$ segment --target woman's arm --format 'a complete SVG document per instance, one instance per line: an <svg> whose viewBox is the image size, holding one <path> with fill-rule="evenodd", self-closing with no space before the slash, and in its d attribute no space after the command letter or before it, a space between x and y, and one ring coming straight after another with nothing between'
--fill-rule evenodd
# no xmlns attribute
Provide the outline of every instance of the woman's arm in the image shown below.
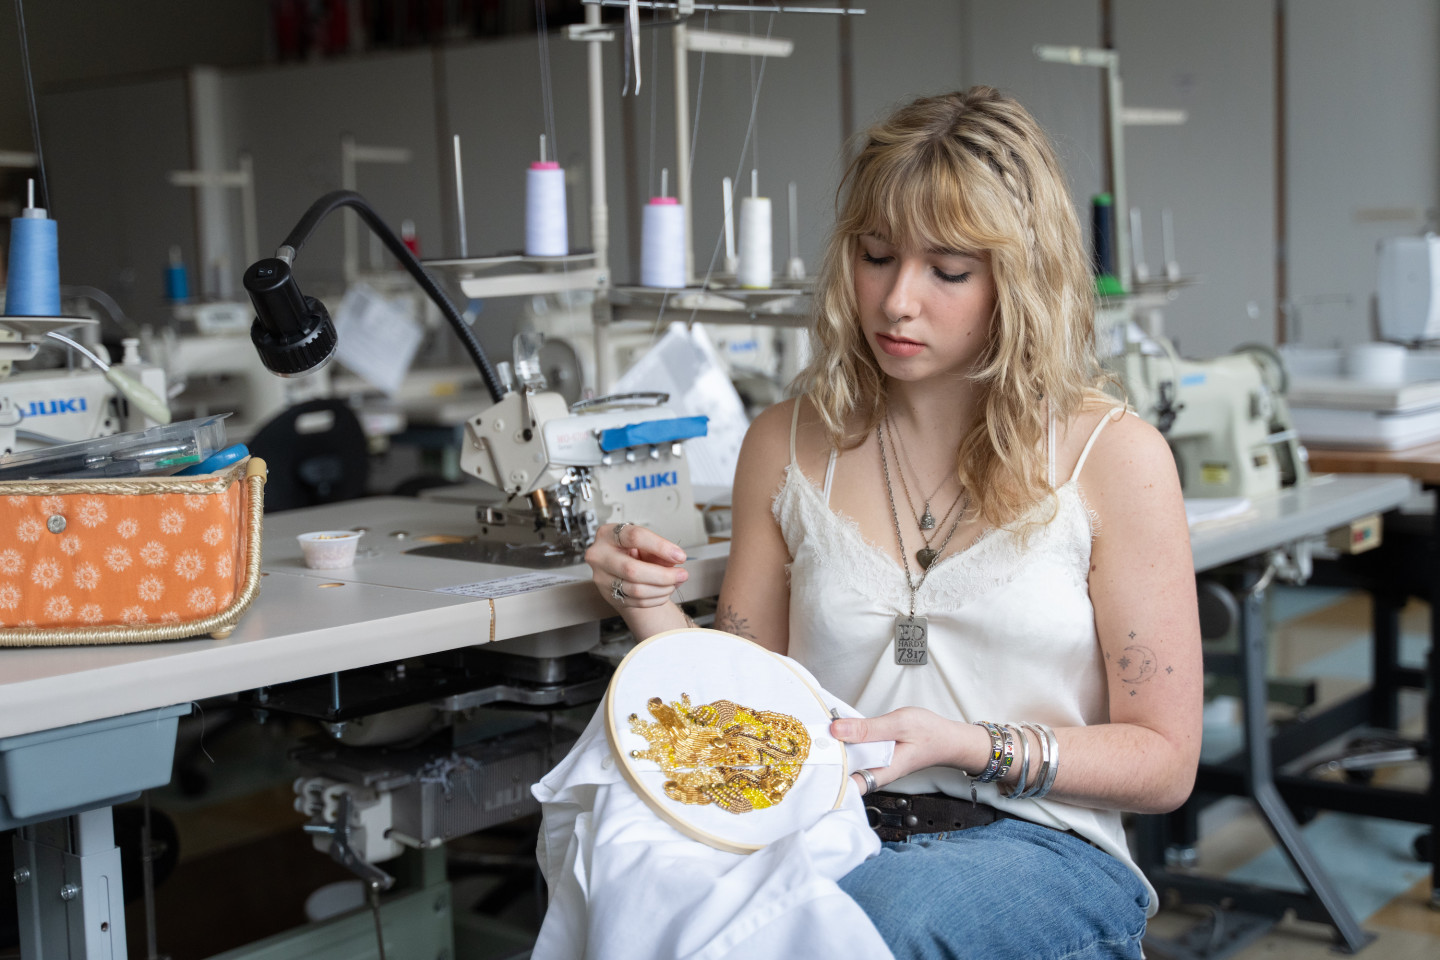
<svg viewBox="0 0 1440 960"><path fill-rule="evenodd" d="M732 496L732 537L726 571L716 613L714 628L744 637L783 655L788 649L789 592L788 574L789 552L772 511L772 499L784 480L784 470L789 461L789 440L794 404L804 400L790 400L767 409L751 424L740 453Z"/></svg>
<svg viewBox="0 0 1440 960"><path fill-rule="evenodd" d="M1109 699L1109 723L1057 729L1060 765L1050 796L1089 806L1161 813L1178 807L1190 794L1199 758L1203 678L1198 616L1188 532L1174 460L1161 434L1135 416L1126 416L1106 427L1086 464L1084 491L1099 520L1088 576ZM920 708L905 708L868 720L836 721L832 732L845 741L897 739L895 762L875 774L882 785L923 767L944 763L977 774L990 755L990 737L981 727L946 719ZM1038 768L1038 744L1031 738L1031 772ZM1014 766L1004 781L1013 783L1019 775L1019 745ZM1034 718L996 717L979 718L1003 724Z"/></svg>

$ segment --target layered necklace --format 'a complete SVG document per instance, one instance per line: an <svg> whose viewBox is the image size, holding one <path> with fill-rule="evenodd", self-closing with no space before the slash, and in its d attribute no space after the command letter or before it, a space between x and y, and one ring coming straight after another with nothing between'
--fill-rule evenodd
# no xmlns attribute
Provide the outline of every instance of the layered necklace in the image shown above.
<svg viewBox="0 0 1440 960"><path fill-rule="evenodd" d="M923 584L934 561L943 552L958 528L968 506L968 496L939 546L931 557L931 564L923 566L918 581L912 574L898 516L888 465L889 460L881 426L876 424L876 434L881 456L884 480L909 594L909 612L896 617L894 628L894 663L904 665L924 665L928 663L928 618L916 616L915 609L917 592Z"/></svg>
<svg viewBox="0 0 1440 960"><path fill-rule="evenodd" d="M915 514L913 498L909 490L906 478L906 464L910 465L910 472L918 478L919 474L914 469L903 443L903 439L887 414L884 421L885 431L891 438L893 447L897 450L897 470L908 507L920 531L924 546L915 552L915 556L922 569L928 569L940 553L933 546L935 538L965 497L964 489L959 492L938 524L931 511L931 502L950 477L944 476L929 496L925 498L922 514Z"/></svg>

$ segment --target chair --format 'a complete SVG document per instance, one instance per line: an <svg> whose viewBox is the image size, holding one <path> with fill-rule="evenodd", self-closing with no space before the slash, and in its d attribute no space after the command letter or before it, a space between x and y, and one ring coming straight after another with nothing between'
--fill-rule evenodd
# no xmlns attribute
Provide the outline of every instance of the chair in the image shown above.
<svg viewBox="0 0 1440 960"><path fill-rule="evenodd" d="M343 400L321 399L306 402L286 409L261 428L248 443L251 454L264 458L270 470L265 492L266 513L271 513L357 498L366 495L369 471L368 443L358 418Z"/></svg>

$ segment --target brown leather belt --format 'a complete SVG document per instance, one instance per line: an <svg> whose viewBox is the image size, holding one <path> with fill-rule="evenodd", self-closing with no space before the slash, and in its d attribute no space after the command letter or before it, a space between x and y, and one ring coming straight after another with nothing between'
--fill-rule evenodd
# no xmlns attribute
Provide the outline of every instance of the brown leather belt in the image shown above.
<svg viewBox="0 0 1440 960"><path fill-rule="evenodd" d="M913 834L952 832L990 824L1002 819L1022 819L991 806L938 793L915 795L907 795L878 791L863 797L869 823L882 841L900 841Z"/></svg>

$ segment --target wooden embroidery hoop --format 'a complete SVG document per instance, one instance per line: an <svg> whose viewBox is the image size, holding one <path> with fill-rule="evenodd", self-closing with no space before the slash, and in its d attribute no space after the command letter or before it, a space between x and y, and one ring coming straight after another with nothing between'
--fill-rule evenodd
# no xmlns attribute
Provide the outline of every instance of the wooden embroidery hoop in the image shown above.
<svg viewBox="0 0 1440 960"><path fill-rule="evenodd" d="M607 741L623 776L650 810L685 836L726 852L745 854L760 850L770 841L756 843L722 835L697 825L689 813L713 808L690 806L671 799L642 776L622 737L631 736L627 719L632 712L644 716L647 697L659 696L669 704L687 692L695 705L723 698L757 709L775 710L793 715L811 728L832 718L820 693L787 660L747 640L728 633L702 628L683 628L657 634L642 642L624 658L611 678L603 704ZM785 674L786 684L802 694L798 712L792 704L752 702L743 688L707 692L707 680L700 671L665 681L665 689L648 690L642 698L637 694L617 706L616 700L628 667L637 659L680 636L718 638L741 645L734 652L759 665L768 661ZM823 809L815 809L813 818L794 817L794 806L785 810L795 829L802 829L823 813L841 807L849 779L843 742L831 740L838 747L839 761L815 762L815 744L796 787L807 777L824 776L827 770L834 770L835 789L833 803ZM801 800L800 794L829 796L821 791L823 784L807 785L803 792L793 788L785 800ZM770 811L755 811L745 814L725 814L741 826L746 818L764 815ZM703 658L693 661L698 669L710 660Z"/></svg>

